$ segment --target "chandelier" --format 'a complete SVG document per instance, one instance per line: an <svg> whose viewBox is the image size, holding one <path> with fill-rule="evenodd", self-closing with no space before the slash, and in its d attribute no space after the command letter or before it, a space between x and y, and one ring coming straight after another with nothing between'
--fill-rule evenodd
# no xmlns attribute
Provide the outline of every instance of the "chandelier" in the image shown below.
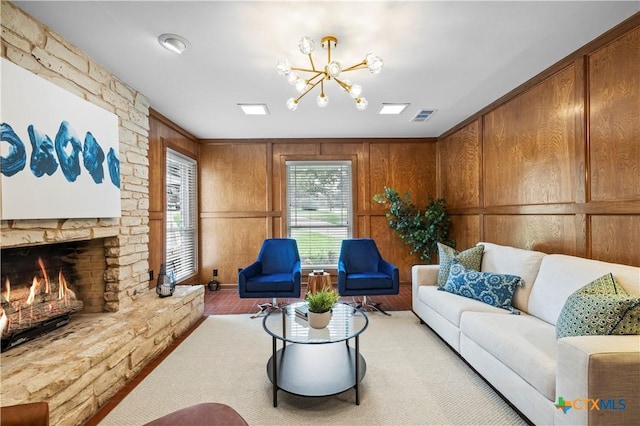
<svg viewBox="0 0 640 426"><path fill-rule="evenodd" d="M295 86L299 94L297 98L289 98L286 103L289 110L293 111L297 109L300 99L319 85L320 92L315 101L319 107L327 107L330 98L324 93L324 82L333 80L355 100L355 105L358 110L365 110L368 105L367 100L361 96L362 87L342 78L342 74L350 71L367 68L373 74L379 74L384 66L382 58L372 53L367 53L364 60L350 67L343 68L340 62L331 59L331 49L337 46L338 38L332 35L327 35L321 39L321 46L327 50L327 62L322 69L317 69L313 60L312 53L315 47L314 42L310 37L306 36L301 39L298 45L301 53L309 57L310 68L292 67L287 59L281 59L277 64L277 70L280 75L286 76L289 83ZM299 73L305 73L306 78Z"/></svg>

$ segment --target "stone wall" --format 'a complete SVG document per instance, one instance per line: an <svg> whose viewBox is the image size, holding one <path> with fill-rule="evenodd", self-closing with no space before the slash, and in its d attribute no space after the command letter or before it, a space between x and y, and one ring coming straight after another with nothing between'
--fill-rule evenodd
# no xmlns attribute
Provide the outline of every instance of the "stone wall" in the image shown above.
<svg viewBox="0 0 640 426"><path fill-rule="evenodd" d="M132 303L136 296L148 290L148 231L149 209L148 157L149 105L146 98L91 59L83 52L11 3L2 1L1 6L1 56L80 97L118 116L119 128L122 217L110 219L8 220L1 220L1 247L15 247L56 242L104 238L107 261L105 302L104 311L115 311Z"/></svg>
<svg viewBox="0 0 640 426"><path fill-rule="evenodd" d="M29 402L48 401L52 425L81 425L175 339L199 319L204 312L204 288L200 286L179 286L174 296L162 299L148 289L149 175L148 155L149 107L147 99L58 35L11 3L2 1L0 5L0 21L2 33L0 48L1 56L118 116L119 128L121 188L121 218L106 219L2 220L0 248L8 248L70 241L99 240L104 247L106 269L102 280L92 280L92 285L104 281L103 313L74 315L70 324L40 338L2 353L0 404L4 406ZM89 292L99 291L90 286Z"/></svg>

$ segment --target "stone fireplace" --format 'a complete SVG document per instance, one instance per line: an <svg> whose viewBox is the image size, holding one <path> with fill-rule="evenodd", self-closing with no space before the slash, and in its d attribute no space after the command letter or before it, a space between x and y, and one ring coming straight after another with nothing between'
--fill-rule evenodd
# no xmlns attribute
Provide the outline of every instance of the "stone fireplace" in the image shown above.
<svg viewBox="0 0 640 426"><path fill-rule="evenodd" d="M172 297L160 298L149 287L148 272L134 265L147 265L146 259L134 254L142 245L121 248L122 241L127 237L114 236L80 239L63 237L93 234L93 229L104 232L99 220L89 221L93 228L81 230L77 225L88 221L69 220L46 221L2 221L2 277L1 290L3 311L11 311L11 320L25 322L31 306L25 302L31 292L40 303L39 312L73 303L58 293L62 274L65 278L66 287L75 294L77 311L71 312L69 321L43 335L35 336L2 352L1 402L3 406L31 402L45 401L49 403L51 424L82 425L170 344L203 316L204 307L204 286L178 286ZM10 295L6 286L7 278L10 283ZM133 239L146 237L134 234ZM50 291L45 291L48 280Z"/></svg>

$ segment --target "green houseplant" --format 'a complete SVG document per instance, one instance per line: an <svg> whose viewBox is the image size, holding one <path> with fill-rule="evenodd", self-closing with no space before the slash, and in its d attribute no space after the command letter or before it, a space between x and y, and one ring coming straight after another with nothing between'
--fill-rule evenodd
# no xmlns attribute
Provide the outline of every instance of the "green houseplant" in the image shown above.
<svg viewBox="0 0 640 426"><path fill-rule="evenodd" d="M308 307L308 313L309 325L313 328L323 328L327 326L331 318L331 310L340 297L337 291L328 287L323 287L322 289L316 292L308 292L305 297Z"/></svg>
<svg viewBox="0 0 640 426"><path fill-rule="evenodd" d="M396 190L385 186L383 193L374 195L373 200L388 207L387 217L389 226L397 233L404 242L412 247L411 254L418 253L421 260L431 263L432 256L438 251L437 243L439 242L455 248L455 241L449 238L450 219L446 211L446 204L443 198L435 199L429 196L429 201L423 212L412 202L410 194L406 191L404 200Z"/></svg>

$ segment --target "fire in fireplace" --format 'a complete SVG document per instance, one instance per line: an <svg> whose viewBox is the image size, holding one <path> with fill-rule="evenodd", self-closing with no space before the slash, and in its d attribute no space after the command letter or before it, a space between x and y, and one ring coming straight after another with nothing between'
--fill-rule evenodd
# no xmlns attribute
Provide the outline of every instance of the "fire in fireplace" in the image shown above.
<svg viewBox="0 0 640 426"><path fill-rule="evenodd" d="M3 351L35 338L68 323L70 315L83 309L83 302L76 297L76 293L70 287L68 276L74 277L73 259L66 255L52 255L52 249L44 249L51 255L43 259L38 253L44 250L20 249L3 250L2 259L2 285L0 315L1 347ZM47 268L47 263L52 264Z"/></svg>

